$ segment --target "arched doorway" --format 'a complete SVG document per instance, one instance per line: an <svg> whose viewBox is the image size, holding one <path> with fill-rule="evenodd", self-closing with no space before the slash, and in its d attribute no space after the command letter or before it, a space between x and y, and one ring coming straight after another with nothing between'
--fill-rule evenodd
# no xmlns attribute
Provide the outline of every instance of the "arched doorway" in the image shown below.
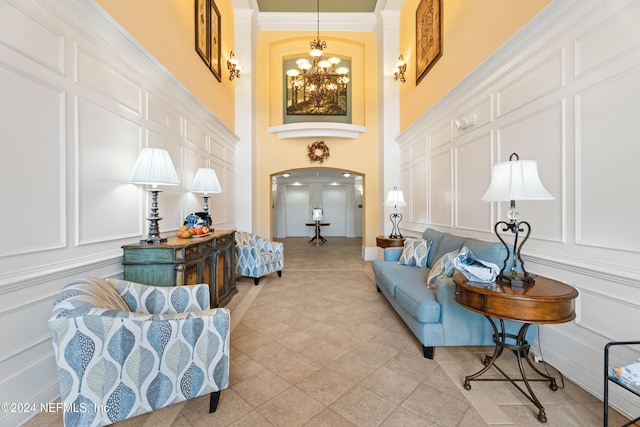
<svg viewBox="0 0 640 427"><path fill-rule="evenodd" d="M322 209L323 221L332 225L323 228L323 235L327 237L362 237L363 231L363 210L364 176L355 171L327 168L304 168L277 172L271 175L272 190L271 199L272 214L271 221L271 235L277 238L308 236L314 231L305 224L312 222L312 213L314 208Z"/></svg>

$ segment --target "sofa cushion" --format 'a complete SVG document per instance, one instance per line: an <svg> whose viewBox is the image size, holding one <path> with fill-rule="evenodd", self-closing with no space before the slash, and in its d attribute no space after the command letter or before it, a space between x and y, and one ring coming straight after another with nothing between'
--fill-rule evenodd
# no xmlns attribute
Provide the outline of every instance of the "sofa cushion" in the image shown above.
<svg viewBox="0 0 640 427"><path fill-rule="evenodd" d="M440 312L441 308L435 297L435 289L427 288L424 283L416 282L399 283L395 289L396 301L413 317L420 322L427 323L435 323L440 321Z"/></svg>
<svg viewBox="0 0 640 427"><path fill-rule="evenodd" d="M493 263L502 268L504 260L507 255L504 245L500 242L492 242L484 241L472 238L465 239L464 245L475 255L477 259Z"/></svg>
<svg viewBox="0 0 640 427"><path fill-rule="evenodd" d="M455 270L454 263L454 258L458 255L459 251L455 250L444 255L439 259L435 262L429 273L427 280L427 287L434 287L437 279L448 277L452 277Z"/></svg>
<svg viewBox="0 0 640 427"><path fill-rule="evenodd" d="M390 296L395 297L395 287L401 283L411 283L415 282L420 284L425 287L428 274L431 269L425 268L412 268L407 266L399 265L394 261L387 261L375 259L372 264L378 287L383 288Z"/></svg>
<svg viewBox="0 0 640 427"><path fill-rule="evenodd" d="M466 237L455 236L448 233L444 233L439 245L434 259L434 263L443 256L448 253L455 250L459 250L467 239Z"/></svg>
<svg viewBox="0 0 640 427"><path fill-rule="evenodd" d="M427 259L431 245L431 241L420 239L407 239L404 243L404 247L401 255L398 261L398 265L404 265L422 268L427 267Z"/></svg>
<svg viewBox="0 0 640 427"><path fill-rule="evenodd" d="M432 243L429 254L427 260L427 266L432 267L434 262L439 258L435 258L435 254L437 250L441 240L444 235L444 233L433 229L427 228L423 233L422 237L423 239L431 241Z"/></svg>

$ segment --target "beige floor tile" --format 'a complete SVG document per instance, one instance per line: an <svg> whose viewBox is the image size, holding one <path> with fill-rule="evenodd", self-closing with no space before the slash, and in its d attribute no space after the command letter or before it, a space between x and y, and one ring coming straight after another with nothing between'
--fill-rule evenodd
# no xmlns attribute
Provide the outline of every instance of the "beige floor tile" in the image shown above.
<svg viewBox="0 0 640 427"><path fill-rule="evenodd" d="M257 410L261 415L275 426L288 427L295 427L304 425L324 409L324 405L303 392L298 388L294 386L289 388L269 401L259 406Z"/></svg>
<svg viewBox="0 0 640 427"><path fill-rule="evenodd" d="M356 383L361 381L368 376L378 368L377 364L352 352L346 354L334 362L329 368L335 372Z"/></svg>
<svg viewBox="0 0 640 427"><path fill-rule="evenodd" d="M360 385L380 396L398 405L402 403L415 389L420 384L416 380L397 373L386 367L381 367L363 380Z"/></svg>
<svg viewBox="0 0 640 427"><path fill-rule="evenodd" d="M355 425L348 421L331 409L325 408L304 426L306 427L354 427Z"/></svg>
<svg viewBox="0 0 640 427"><path fill-rule="evenodd" d="M264 370L244 380L235 385L231 385L231 388L250 404L255 407L274 397L292 385L269 370Z"/></svg>
<svg viewBox="0 0 640 427"><path fill-rule="evenodd" d="M344 418L358 426L375 426L379 425L395 410L397 406L391 402L382 398L363 387L359 386L355 386L329 407Z"/></svg>
<svg viewBox="0 0 640 427"><path fill-rule="evenodd" d="M428 419L422 415L404 407L400 406L381 424L381 427L405 427L409 426L414 427L440 427L440 425Z"/></svg>
<svg viewBox="0 0 640 427"><path fill-rule="evenodd" d="M325 405L328 405L334 402L344 394L354 387L355 383L327 368L325 368L307 377L295 385L307 394Z"/></svg>
<svg viewBox="0 0 640 427"><path fill-rule="evenodd" d="M421 383L412 394L403 402L401 406L421 414L430 420L442 426L456 426L460 423L466 412L470 407L469 402L463 397L462 399L454 397L437 389Z"/></svg>
<svg viewBox="0 0 640 427"><path fill-rule="evenodd" d="M273 425L262 416L258 412L254 410L246 415L228 425L231 427L272 427Z"/></svg>
<svg viewBox="0 0 640 427"><path fill-rule="evenodd" d="M188 427L211 426L257 427L302 425L306 427L401 426L476 427L491 426L598 427L602 425L602 402L570 381L562 378L551 366L547 368L561 388L554 392L543 382L531 383L549 418L546 425L537 420L538 409L509 382L472 382L472 390L466 391L462 386L465 377L482 369L484 355L493 353L493 347L437 347L434 360L424 359L421 345L381 293L376 291L371 262L361 260L361 240L331 237L325 245L318 247L308 244L308 238L285 239L285 270L281 278L274 274L264 277L256 288L251 278L239 278L236 285L239 291L227 307L231 310L230 388L222 390L217 413L208 414L209 395L193 399L121 422L116 426L135 427ZM26 427L56 427L62 425L62 413L41 413L25 423ZM516 376L520 373L512 352L504 352L497 364L507 373ZM611 408L610 426L623 425L627 420ZM480 378L500 378L500 374L493 369ZM536 364L537 369L545 371L544 365Z"/></svg>
<svg viewBox="0 0 640 427"><path fill-rule="evenodd" d="M272 369L276 374L290 383L295 384L299 382L323 368L320 364L298 353L294 353L288 358L283 360L276 366Z"/></svg>

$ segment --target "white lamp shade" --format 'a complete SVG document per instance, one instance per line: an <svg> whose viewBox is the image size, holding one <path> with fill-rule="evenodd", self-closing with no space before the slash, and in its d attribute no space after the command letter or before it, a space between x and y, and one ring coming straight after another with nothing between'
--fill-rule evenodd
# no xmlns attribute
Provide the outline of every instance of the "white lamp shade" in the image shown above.
<svg viewBox="0 0 640 427"><path fill-rule="evenodd" d="M488 202L495 202L517 200L553 200L554 198L544 187L539 177L537 167L537 162L532 160L518 160L499 163L494 164L492 170L492 177L490 185L488 189L481 200Z"/></svg>
<svg viewBox="0 0 640 427"><path fill-rule="evenodd" d="M199 193L221 193L222 191L220 183L214 170L210 168L199 168L196 173L191 189L192 192Z"/></svg>
<svg viewBox="0 0 640 427"><path fill-rule="evenodd" d="M404 193L400 190L395 189L388 192L388 196L384 203L384 206L391 206L395 207L402 206L408 206L404 198L403 194Z"/></svg>
<svg viewBox="0 0 640 427"><path fill-rule="evenodd" d="M179 179L168 152L164 149L152 148L144 148L140 153L129 178L129 182L137 184L166 185L179 185Z"/></svg>

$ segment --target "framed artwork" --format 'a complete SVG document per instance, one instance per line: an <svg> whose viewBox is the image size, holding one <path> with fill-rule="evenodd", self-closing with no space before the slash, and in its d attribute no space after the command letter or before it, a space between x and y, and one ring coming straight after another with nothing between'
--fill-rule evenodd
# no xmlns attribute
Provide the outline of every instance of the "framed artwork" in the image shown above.
<svg viewBox="0 0 640 427"><path fill-rule="evenodd" d="M210 60L210 64L209 66L212 72L219 82L221 80L221 46L220 42L221 38L221 18L220 13L215 3L215 0L210 0L210 53L211 51Z"/></svg>
<svg viewBox="0 0 640 427"><path fill-rule="evenodd" d="M420 0L416 10L416 85L422 80L429 70L437 61L442 55L442 0Z"/></svg>
<svg viewBox="0 0 640 427"><path fill-rule="evenodd" d="M195 0L195 47L196 51L208 67L210 66L210 59L211 57L210 52L209 31L210 25L208 0Z"/></svg>

